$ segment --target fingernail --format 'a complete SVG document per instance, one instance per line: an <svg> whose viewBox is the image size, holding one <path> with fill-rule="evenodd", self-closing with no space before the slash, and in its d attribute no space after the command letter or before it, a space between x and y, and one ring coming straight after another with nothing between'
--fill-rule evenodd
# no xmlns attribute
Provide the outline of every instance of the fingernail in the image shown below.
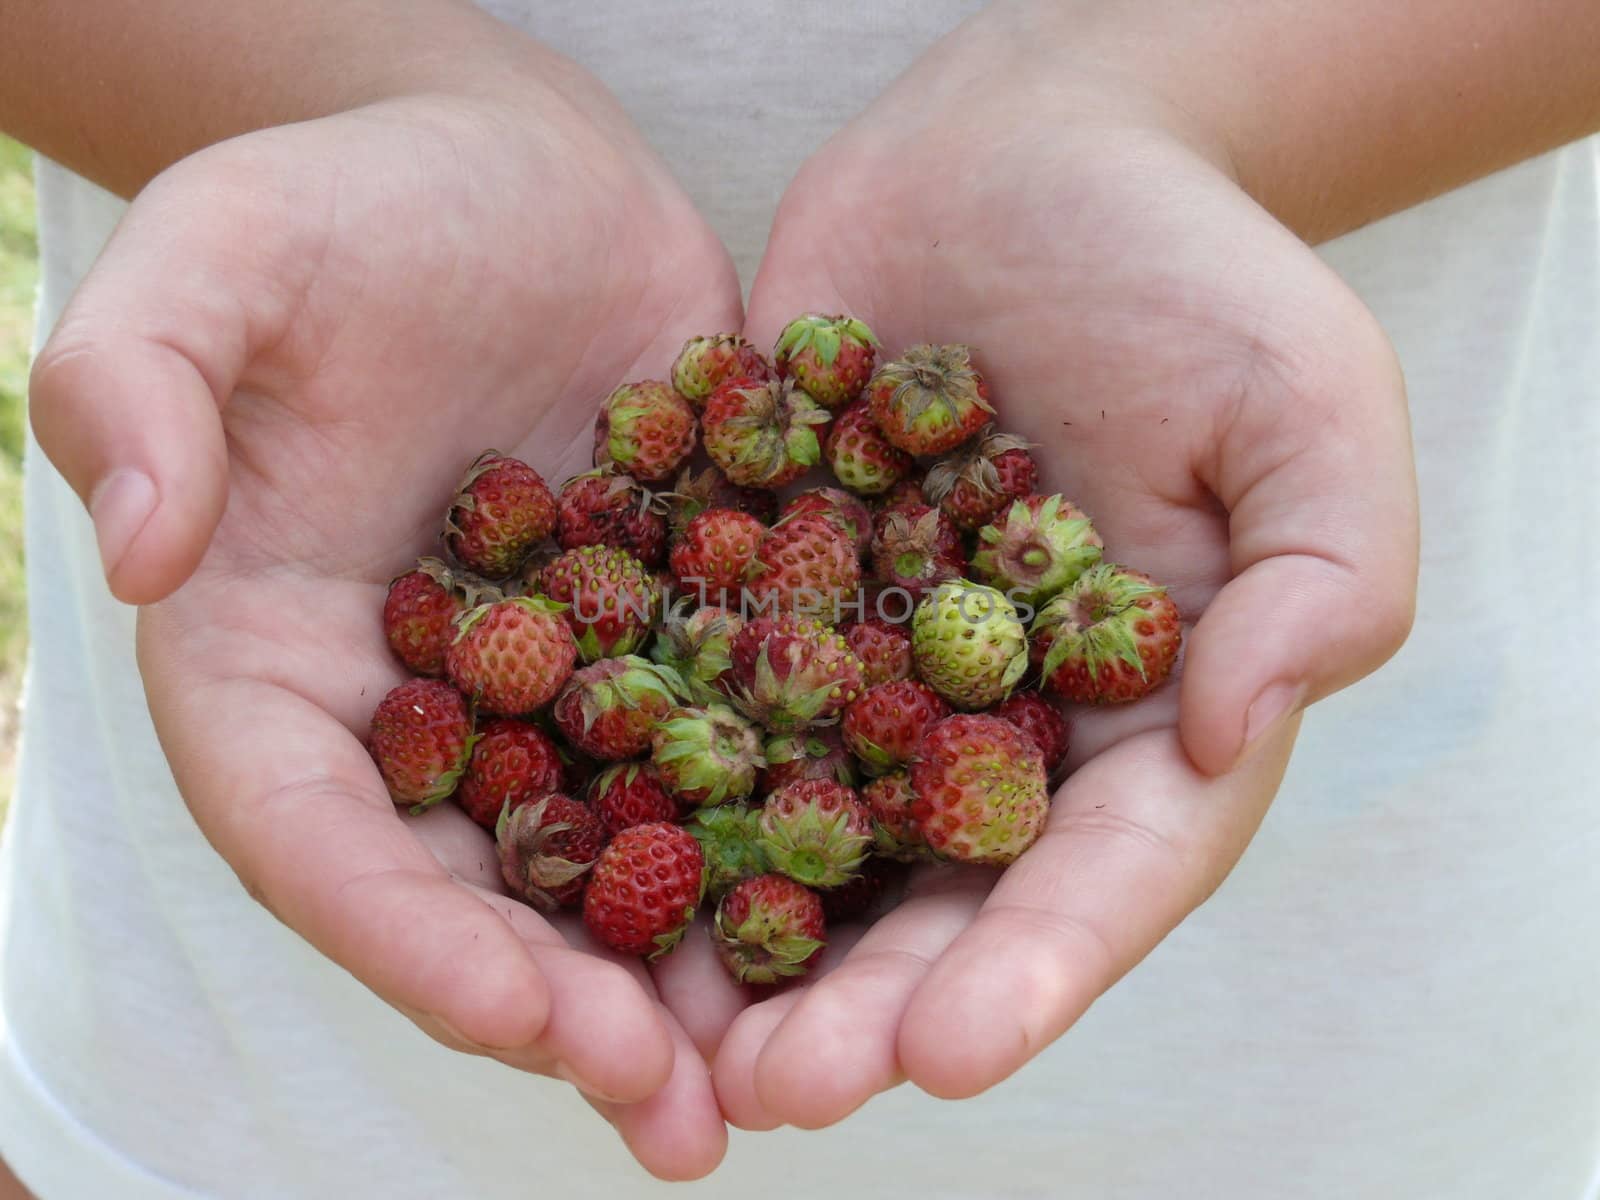
<svg viewBox="0 0 1600 1200"><path fill-rule="evenodd" d="M158 497L154 483L145 473L133 468L119 468L100 481L91 495L88 509L95 528L99 552L107 579L111 577L155 509Z"/></svg>
<svg viewBox="0 0 1600 1200"><path fill-rule="evenodd" d="M1268 686L1260 692L1247 710L1244 742L1236 763L1244 761L1279 728L1298 706L1304 694L1304 685L1279 682Z"/></svg>

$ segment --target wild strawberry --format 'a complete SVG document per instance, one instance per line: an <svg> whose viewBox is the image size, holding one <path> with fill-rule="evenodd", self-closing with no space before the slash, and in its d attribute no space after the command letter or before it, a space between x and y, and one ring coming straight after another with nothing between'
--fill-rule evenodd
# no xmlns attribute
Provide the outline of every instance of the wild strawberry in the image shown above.
<svg viewBox="0 0 1600 1200"><path fill-rule="evenodd" d="M854 544L824 517L804 513L771 527L763 538L745 580L745 592L757 611L807 614L831 623L836 619L843 604L850 602L860 585L861 568Z"/></svg>
<svg viewBox="0 0 1600 1200"><path fill-rule="evenodd" d="M777 517L779 507L777 495L767 489L736 486L717 468L709 467L698 473L686 468L680 475L671 492L663 494L662 499L669 505L669 523L672 534L677 537L696 516L711 508L731 509L751 515L764 524L771 524Z"/></svg>
<svg viewBox="0 0 1600 1200"><path fill-rule="evenodd" d="M906 869L902 864L878 857L869 857L863 864L860 873L839 887L822 890L819 894L826 922L831 926L863 917L879 906L884 896L898 884Z"/></svg>
<svg viewBox="0 0 1600 1200"><path fill-rule="evenodd" d="M744 623L739 613L709 605L689 612L690 597L682 597L667 613L651 649L652 660L676 671L683 684L688 698L698 704L727 701L724 682L731 667L731 643Z"/></svg>
<svg viewBox="0 0 1600 1200"><path fill-rule="evenodd" d="M557 538L564 551L588 545L607 545L628 551L649 569L663 565L666 552L666 521L652 497L630 477L603 469L574 477L563 486L557 502L558 513Z"/></svg>
<svg viewBox="0 0 1600 1200"><path fill-rule="evenodd" d="M634 655L602 660L575 671L551 710L556 726L574 747L598 760L612 762L636 757L648 751L655 727L681 700L681 684L674 672Z"/></svg>
<svg viewBox="0 0 1600 1200"><path fill-rule="evenodd" d="M590 874L583 905L584 922L598 941L616 951L657 958L676 947L702 896L703 855L694 836L672 823L658 822L626 828L606 845Z"/></svg>
<svg viewBox="0 0 1600 1200"><path fill-rule="evenodd" d="M853 544L858 555L865 553L871 542L873 530L873 514L864 502L847 492L832 487L817 487L797 494L783 508L780 522L805 514L820 516L828 521Z"/></svg>
<svg viewBox="0 0 1600 1200"><path fill-rule="evenodd" d="M368 746L394 802L423 808L432 806L452 794L466 766L475 741L472 716L460 693L441 680L413 679L392 689L379 704L372 715Z"/></svg>
<svg viewBox="0 0 1600 1200"><path fill-rule="evenodd" d="M664 382L646 381L620 385L602 404L596 420L594 461L597 467L612 464L643 483L662 483L670 480L694 449L696 438L696 414L688 402Z"/></svg>
<svg viewBox="0 0 1600 1200"><path fill-rule="evenodd" d="M1008 695L1028 668L1028 649L1023 626L1012 603L995 589L961 580L942 584L922 599L913 618L913 658L918 676L958 709L974 710L989 707Z"/></svg>
<svg viewBox="0 0 1600 1200"><path fill-rule="evenodd" d="M552 700L571 675L578 649L559 605L543 597L514 597L476 607L459 618L457 635L446 654L446 667L451 682L464 694L476 700L486 711L510 716L530 713Z"/></svg>
<svg viewBox="0 0 1600 1200"><path fill-rule="evenodd" d="M600 818L608 836L613 836L625 829L636 825L675 820L680 814L680 805L662 786L655 768L648 762L613 763L590 783L587 798L589 807Z"/></svg>
<svg viewBox="0 0 1600 1200"><path fill-rule="evenodd" d="M1135 701L1153 690L1171 673L1182 639L1178 609L1165 590L1141 572L1106 562L1088 569L1039 612L1032 625L1032 654L1047 689L1081 704L1108 704Z"/></svg>
<svg viewBox="0 0 1600 1200"><path fill-rule="evenodd" d="M1040 747L1047 775L1053 777L1064 761L1070 746L1070 723L1057 707L1039 692L1030 690L1016 692L991 710L991 715L1007 720L1031 736Z"/></svg>
<svg viewBox="0 0 1600 1200"><path fill-rule="evenodd" d="M1050 801L1041 751L1033 739L1005 720L985 714L956 714L927 729L909 773L914 797L909 811L928 846L941 859L1002 866L1014 860L1038 838L1046 823Z"/></svg>
<svg viewBox="0 0 1600 1200"><path fill-rule="evenodd" d="M769 735L764 747L766 766L759 783L759 791L769 793L802 779L829 779L851 787L856 783L856 760L846 748L838 725L817 725L799 732Z"/></svg>
<svg viewBox="0 0 1600 1200"><path fill-rule="evenodd" d="M546 911L577 906L584 893L587 873L594 867L607 840L599 819L584 805L564 795L554 792L503 810L494 828L504 881L514 896Z"/></svg>
<svg viewBox="0 0 1600 1200"><path fill-rule="evenodd" d="M735 981L744 984L771 984L806 973L807 964L823 950L827 938L822 903L815 892L781 875L767 874L739 882L718 904L711 934L721 960Z"/></svg>
<svg viewBox="0 0 1600 1200"><path fill-rule="evenodd" d="M748 621L733 639L730 694L743 713L774 733L794 732L835 716L863 690L861 668L841 636L819 622L784 614Z"/></svg>
<svg viewBox="0 0 1600 1200"><path fill-rule="evenodd" d="M929 503L939 506L959 530L973 530L987 524L1012 502L1032 494L1037 477L1037 467L1028 450L1029 443L1020 437L997 432L990 426L965 450L932 466L922 487Z"/></svg>
<svg viewBox="0 0 1600 1200"><path fill-rule="evenodd" d="M387 640L398 658L416 675L443 676L445 652L456 632L454 622L462 612L485 600L501 598L495 587L463 570L453 570L438 558L419 558L416 567L394 579L389 586L383 610L383 623Z"/></svg>
<svg viewBox="0 0 1600 1200"><path fill-rule="evenodd" d="M767 529L756 517L729 509L712 508L703 512L692 520L672 547L669 562L676 579L689 595L715 603L727 603L727 595L735 596Z"/></svg>
<svg viewBox="0 0 1600 1200"><path fill-rule="evenodd" d="M563 614L573 632L581 659L586 663L632 653L648 639L661 603L661 592L655 578L630 552L609 546L586 546L566 551L547 565L540 577L540 590L549 598L567 606Z"/></svg>
<svg viewBox="0 0 1600 1200"><path fill-rule="evenodd" d="M1085 514L1061 495L1031 496L1013 503L979 531L979 547L971 563L976 577L1003 591L1014 600L1037 607L1075 581L1088 568L1100 561L1104 544Z"/></svg>
<svg viewBox="0 0 1600 1200"><path fill-rule="evenodd" d="M926 499L923 492L925 477L921 472L913 472L893 485L874 499L878 512L910 505L923 505Z"/></svg>
<svg viewBox="0 0 1600 1200"><path fill-rule="evenodd" d="M488 450L470 466L448 511L444 531L445 544L456 559L469 569L491 580L511 576L532 548L550 535L556 524L556 502L543 478L527 464Z"/></svg>
<svg viewBox="0 0 1600 1200"><path fill-rule="evenodd" d="M896 770L873 780L861 790L860 797L872 820L876 853L898 861L913 862L925 860L929 855L926 843L912 814L912 807L915 797L907 770Z"/></svg>
<svg viewBox="0 0 1600 1200"><path fill-rule="evenodd" d="M698 810L686 827L700 841L705 862L705 887L708 895L719 897L743 880L768 872L771 868L756 841L758 833L758 813L742 803L730 803Z"/></svg>
<svg viewBox="0 0 1600 1200"><path fill-rule="evenodd" d="M967 566L958 534L942 511L923 504L907 504L883 510L878 514L871 547L873 570L877 577L889 586L902 589L919 597L936 584L962 577Z"/></svg>
<svg viewBox="0 0 1600 1200"><path fill-rule="evenodd" d="M862 665L864 684L868 687L910 677L912 673L912 640L910 632L904 625L891 623L876 616L853 623L841 630L847 644Z"/></svg>
<svg viewBox="0 0 1600 1200"><path fill-rule="evenodd" d="M759 769L764 762L759 734L751 724L725 705L710 704L702 708L682 707L672 710L655 728L650 753L664 786L686 806L709 807L748 796L754 788Z"/></svg>
<svg viewBox="0 0 1600 1200"><path fill-rule="evenodd" d="M870 818L853 789L828 780L805 780L788 785L768 797L758 819L758 842L775 870L809 887L834 887L844 883L859 871L873 841Z"/></svg>
<svg viewBox="0 0 1600 1200"><path fill-rule="evenodd" d="M870 688L845 709L841 726L845 744L863 763L869 773L877 775L908 763L925 728L951 714L950 706L927 685L917 680L903 680Z"/></svg>
<svg viewBox="0 0 1600 1200"><path fill-rule="evenodd" d="M986 382L972 364L970 348L962 345L923 345L910 348L900 359L882 365L870 380L866 391L874 421L894 446L918 457L944 454L972 438L994 415Z"/></svg>
<svg viewBox="0 0 1600 1200"><path fill-rule="evenodd" d="M526 721L510 718L493 718L484 723L455 795L458 805L482 827L493 830L503 809L561 790L563 780L563 765L557 746L543 731Z"/></svg>
<svg viewBox="0 0 1600 1200"><path fill-rule="evenodd" d="M826 408L836 411L856 399L872 373L879 341L865 323L843 315L831 316L809 313L792 320L781 333L774 349L773 362L780 374L793 380L797 386Z"/></svg>
<svg viewBox="0 0 1600 1200"><path fill-rule="evenodd" d="M704 446L708 455L735 485L773 489L793 481L821 460L820 437L829 418L828 412L803 392L796 391L791 381L765 383L748 379L726 381L709 398L702 417Z"/></svg>
<svg viewBox="0 0 1600 1200"><path fill-rule="evenodd" d="M701 407L718 386L731 379L742 378L766 381L777 377L774 367L756 347L735 332L689 338L681 349L671 368L672 385L694 406Z"/></svg>
<svg viewBox="0 0 1600 1200"><path fill-rule="evenodd" d="M910 474L914 465L912 457L889 442L872 418L869 405L863 400L847 408L833 423L824 446L824 454L831 470L844 487L857 494L871 496L883 493Z"/></svg>

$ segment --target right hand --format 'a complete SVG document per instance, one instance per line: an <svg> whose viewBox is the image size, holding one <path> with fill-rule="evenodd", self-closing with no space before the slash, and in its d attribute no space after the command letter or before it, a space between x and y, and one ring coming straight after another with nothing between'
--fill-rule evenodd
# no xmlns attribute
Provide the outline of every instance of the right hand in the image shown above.
<svg viewBox="0 0 1600 1200"><path fill-rule="evenodd" d="M112 592L139 606L138 652L152 715L179 788L200 827L255 898L441 1043L575 1083L617 1128L643 1166L663 1177L698 1177L719 1162L727 1138L703 1061L640 967L595 949L576 920L549 922L500 894L494 857L481 832L451 807L414 822L396 811L361 741L373 706L403 675L384 642L379 617L387 580L435 545L445 503L465 466L486 446L528 459L553 482L586 464L594 403L621 380L658 374L688 334L740 327L739 285L726 253L611 98L589 77L552 55L501 78L482 78L216 144L172 166L141 192L37 359L31 409L39 443L91 510Z"/></svg>

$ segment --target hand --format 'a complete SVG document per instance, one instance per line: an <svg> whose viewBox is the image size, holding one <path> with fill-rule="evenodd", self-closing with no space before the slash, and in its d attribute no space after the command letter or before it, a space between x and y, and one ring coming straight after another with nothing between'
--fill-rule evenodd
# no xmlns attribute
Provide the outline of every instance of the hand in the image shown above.
<svg viewBox="0 0 1600 1200"><path fill-rule="evenodd" d="M968 1097L1004 1079L1050 1043L1218 886L1245 848L1281 780L1301 709L1378 667L1408 633L1415 587L1417 516L1402 380L1389 346L1367 311L1315 255L1248 197L1179 113L1127 79L1064 67L1018 5L993 6L947 39L801 171L783 202L751 300L747 333L762 345L801 310L850 312L869 321L890 354L918 341L972 343L992 383L1002 425L1035 441L1044 490L1064 490L1094 518L1112 557L1166 581L1190 625L1180 679L1130 708L1075 714L1074 773L1057 794L1047 834L1009 871L928 871L887 919L829 949L825 973L733 1016L714 1063L717 1092L730 1121L751 1128L828 1125L905 1078L939 1097Z"/></svg>
<svg viewBox="0 0 1600 1200"><path fill-rule="evenodd" d="M444 505L465 466L486 446L525 457L554 481L587 464L594 403L621 379L658 374L688 334L738 326L740 291L726 253L600 86L558 62L503 83L478 77L458 95L436 90L223 142L173 166L141 194L40 356L33 379L33 417L40 444L91 508L113 592L140 605L139 657L156 726L180 788L202 830L262 904L445 1045L573 1081L616 1126L645 1167L668 1178L704 1174L721 1158L726 1136L702 1059L660 1004L644 970L594 950L576 921L549 922L501 896L489 840L453 808L408 821L390 801L361 740L375 702L401 678L378 622L387 580L435 545Z"/></svg>

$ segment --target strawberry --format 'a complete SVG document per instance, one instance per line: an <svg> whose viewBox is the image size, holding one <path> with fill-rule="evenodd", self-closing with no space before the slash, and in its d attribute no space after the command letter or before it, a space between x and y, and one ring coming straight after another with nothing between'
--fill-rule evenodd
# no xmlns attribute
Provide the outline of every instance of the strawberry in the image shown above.
<svg viewBox="0 0 1600 1200"><path fill-rule="evenodd" d="M912 457L889 442L872 418L869 405L863 400L846 409L833 423L824 446L824 454L831 470L845 488L860 495L877 495L886 491L911 473L914 465Z"/></svg>
<svg viewBox="0 0 1600 1200"><path fill-rule="evenodd" d="M466 567L490 580L511 576L531 549L550 535L556 524L556 502L543 478L527 464L491 450L477 457L462 480L445 520L444 538L449 551Z"/></svg>
<svg viewBox="0 0 1600 1200"><path fill-rule="evenodd" d="M588 545L609 545L629 552L648 568L660 567L666 558L666 521L651 495L628 476L604 469L578 475L564 484L558 499L557 541L565 551Z"/></svg>
<svg viewBox="0 0 1600 1200"><path fill-rule="evenodd" d="M914 862L926 859L928 855L926 843L911 811L915 796L908 771L898 769L873 780L861 790L861 799L872 820L876 854L900 861Z"/></svg>
<svg viewBox="0 0 1600 1200"><path fill-rule="evenodd" d="M368 741L369 750L395 803L414 805L419 810L433 805L451 795L465 769L475 741L472 714L459 692L441 680L413 679L390 690L374 711Z"/></svg>
<svg viewBox="0 0 1600 1200"><path fill-rule="evenodd" d="M634 652L647 640L661 603L661 591L655 579L633 555L616 547L596 545L567 550L547 565L540 577L540 590L549 598L567 606L563 615L573 632L581 659L586 663Z"/></svg>
<svg viewBox="0 0 1600 1200"><path fill-rule="evenodd" d="M995 589L961 580L942 584L922 599L913 618L913 659L918 676L958 709L974 710L989 707L1007 696L1028 668L1028 648L1023 626L1012 603Z"/></svg>
<svg viewBox="0 0 1600 1200"><path fill-rule="evenodd" d="M693 518L710 508L726 508L749 514L767 525L777 518L779 505L777 495L767 489L734 485L718 468L709 467L697 474L686 468L680 475L671 492L662 496L669 506L669 523L672 534L677 537Z"/></svg>
<svg viewBox="0 0 1600 1200"><path fill-rule="evenodd" d="M673 671L631 654L619 658L605 659L575 671L555 703L551 713L558 729L575 748L592 757L609 763L635 757L648 751L654 729L681 699L681 682Z"/></svg>
<svg viewBox="0 0 1600 1200"><path fill-rule="evenodd" d="M503 809L560 790L563 780L563 765L557 746L544 732L528 722L512 718L492 718L483 725L454 799L482 827L493 830Z"/></svg>
<svg viewBox="0 0 1600 1200"><path fill-rule="evenodd" d="M686 829L664 821L626 828L607 844L593 867L584 896L583 915L588 928L601 944L620 952L657 958L674 948L687 927L702 896L703 855L696 839Z"/></svg>
<svg viewBox="0 0 1600 1200"><path fill-rule="evenodd" d="M924 504L926 500L923 490L926 476L916 470L904 478L898 481L874 499L879 512L894 508Z"/></svg>
<svg viewBox="0 0 1600 1200"><path fill-rule="evenodd" d="M756 347L735 332L689 338L683 345L670 371L673 387L693 405L702 406L716 388L730 379L747 378L764 382L778 377L774 367Z"/></svg>
<svg viewBox="0 0 1600 1200"><path fill-rule="evenodd" d="M704 446L708 455L734 484L770 489L780 487L797 478L821 460L820 437L829 418L828 411L804 393L795 390L791 381L765 383L748 378L726 381L709 397L702 417Z"/></svg>
<svg viewBox="0 0 1600 1200"><path fill-rule="evenodd" d="M703 708L681 707L673 710L655 727L650 754L665 787L685 806L709 807L748 796L753 791L759 769L764 761L759 733L751 724L725 705L711 704Z"/></svg>
<svg viewBox="0 0 1600 1200"><path fill-rule="evenodd" d="M680 814L680 804L663 788L655 768L648 762L615 763L603 771L590 783L587 798L589 807L600 819L608 836L614 836L624 829L641 824L675 820Z"/></svg>
<svg viewBox="0 0 1600 1200"><path fill-rule="evenodd" d="M809 313L792 320L780 334L773 353L773 362L780 375L794 379L795 385L827 409L836 410L854 401L860 394L872 372L878 340L865 323L843 315L831 316Z"/></svg>
<svg viewBox="0 0 1600 1200"><path fill-rule="evenodd" d="M770 735L764 746L766 765L759 782L759 791L769 793L801 779L829 779L852 787L856 781L856 761L846 748L838 725L817 725L795 733Z"/></svg>
<svg viewBox="0 0 1600 1200"><path fill-rule="evenodd" d="M1029 444L1025 439L996 431L991 425L965 450L932 466L924 482L923 492L929 503L939 506L959 530L970 531L987 524L1010 503L1032 493L1037 477L1037 466L1028 451Z"/></svg>
<svg viewBox="0 0 1600 1200"><path fill-rule="evenodd" d="M711 933L720 958L736 982L744 984L770 984L805 973L807 964L823 950L826 940L825 921L821 901L815 892L779 874L766 874L739 882L718 904Z"/></svg>
<svg viewBox="0 0 1600 1200"><path fill-rule="evenodd" d="M1015 601L1037 607L1076 580L1086 569L1100 561L1104 544L1085 514L1067 499L1060 495L1032 496L1015 502L979 531L979 547L972 561L974 575L1004 592Z"/></svg>
<svg viewBox="0 0 1600 1200"><path fill-rule="evenodd" d="M730 803L696 811L687 827L701 844L705 862L705 883L707 894L718 897L743 880L768 872L770 867L756 841L758 830L758 814L743 803Z"/></svg>
<svg viewBox="0 0 1600 1200"><path fill-rule="evenodd" d="M672 572L685 591L702 602L726 604L728 593L736 594L767 530L759 520L745 513L723 508L710 508L691 520L671 549L669 561Z"/></svg>
<svg viewBox="0 0 1600 1200"><path fill-rule="evenodd" d="M861 567L854 543L824 517L803 513L770 528L761 542L745 580L747 595L755 611L803 614L834 623L843 604L848 603L860 587Z"/></svg>
<svg viewBox="0 0 1600 1200"><path fill-rule="evenodd" d="M1045 826L1050 804L1042 753L1034 740L1008 721L985 714L957 714L933 725L925 732L909 774L914 797L909 812L930 849L940 858L999 866L1012 862L1037 839Z"/></svg>
<svg viewBox="0 0 1600 1200"><path fill-rule="evenodd" d="M612 464L643 483L662 483L670 480L694 449L696 441L696 418L691 404L664 382L646 381L621 385L602 404L595 424L595 466Z"/></svg>
<svg viewBox="0 0 1600 1200"><path fill-rule="evenodd" d="M944 454L972 438L994 415L986 382L972 364L970 348L962 345L923 345L910 348L903 357L879 367L866 388L873 419L891 444L908 453L920 457Z"/></svg>
<svg viewBox="0 0 1600 1200"><path fill-rule="evenodd" d="M909 678L912 673L912 640L909 630L903 625L873 617L858 621L844 628L842 632L847 644L862 665L864 684L869 687L899 679Z"/></svg>
<svg viewBox="0 0 1600 1200"><path fill-rule="evenodd" d="M1032 654L1047 689L1080 704L1108 704L1134 701L1154 690L1172 671L1182 638L1178 609L1165 590L1141 572L1106 562L1090 568L1040 610L1032 625Z"/></svg>
<svg viewBox="0 0 1600 1200"><path fill-rule="evenodd" d="M607 837L598 817L584 805L558 792L504 808L494 828L504 879L512 895L546 911L577 906L583 896L588 872L596 865Z"/></svg>
<svg viewBox="0 0 1600 1200"><path fill-rule="evenodd" d="M844 742L862 762L869 773L877 775L908 763L924 730L933 723L951 714L951 709L940 696L919 680L903 680L871 687L845 709L841 726Z"/></svg>
<svg viewBox="0 0 1600 1200"><path fill-rule="evenodd" d="M477 700L489 712L512 716L530 713L552 700L570 677L577 655L577 647L559 604L542 597L514 597L476 607L459 618L457 635L446 654L446 667L451 682L464 694Z"/></svg>
<svg viewBox="0 0 1600 1200"><path fill-rule="evenodd" d="M841 886L824 890L819 893L826 921L829 926L862 918L879 906L883 898L899 881L905 870L903 865L883 858L871 857L864 862L860 873Z"/></svg>
<svg viewBox="0 0 1600 1200"><path fill-rule="evenodd" d="M775 870L808 887L833 887L843 884L859 871L872 843L872 829L869 815L853 789L829 780L805 780L787 785L767 798L758 818L758 842Z"/></svg>
<svg viewBox="0 0 1600 1200"><path fill-rule="evenodd" d="M1057 707L1039 692L1030 690L1016 692L991 710L991 715L1009 721L1031 736L1040 747L1047 775L1053 777L1064 761L1070 746L1070 723Z"/></svg>
<svg viewBox="0 0 1600 1200"><path fill-rule="evenodd" d="M733 641L730 692L741 712L773 733L791 733L835 716L862 691L861 668L841 636L819 622L785 614L753 620L745 624Z"/></svg>
<svg viewBox="0 0 1600 1200"><path fill-rule="evenodd" d="M877 577L888 585L919 597L936 584L962 577L967 567L959 536L943 511L924 504L906 504L879 511L875 526L871 548L873 570Z"/></svg>
<svg viewBox="0 0 1600 1200"><path fill-rule="evenodd" d="M676 671L690 700L700 704L725 701L727 697L723 684L731 667L731 643L744 623L738 613L710 605L689 611L690 598L682 597L667 613L651 649L652 660Z"/></svg>
<svg viewBox="0 0 1600 1200"><path fill-rule="evenodd" d="M873 530L873 515L865 503L849 493L833 487L818 487L797 494L783 508L779 523L803 514L810 514L823 517L853 544L858 555L865 553L871 542Z"/></svg>
<svg viewBox="0 0 1600 1200"><path fill-rule="evenodd" d="M416 567L391 581L383 609L383 625L390 647L409 670L418 675L443 676L445 653L456 632L454 622L463 611L487 599L500 599L500 593L491 585L463 570L453 570L437 558L425 557L418 560Z"/></svg>

